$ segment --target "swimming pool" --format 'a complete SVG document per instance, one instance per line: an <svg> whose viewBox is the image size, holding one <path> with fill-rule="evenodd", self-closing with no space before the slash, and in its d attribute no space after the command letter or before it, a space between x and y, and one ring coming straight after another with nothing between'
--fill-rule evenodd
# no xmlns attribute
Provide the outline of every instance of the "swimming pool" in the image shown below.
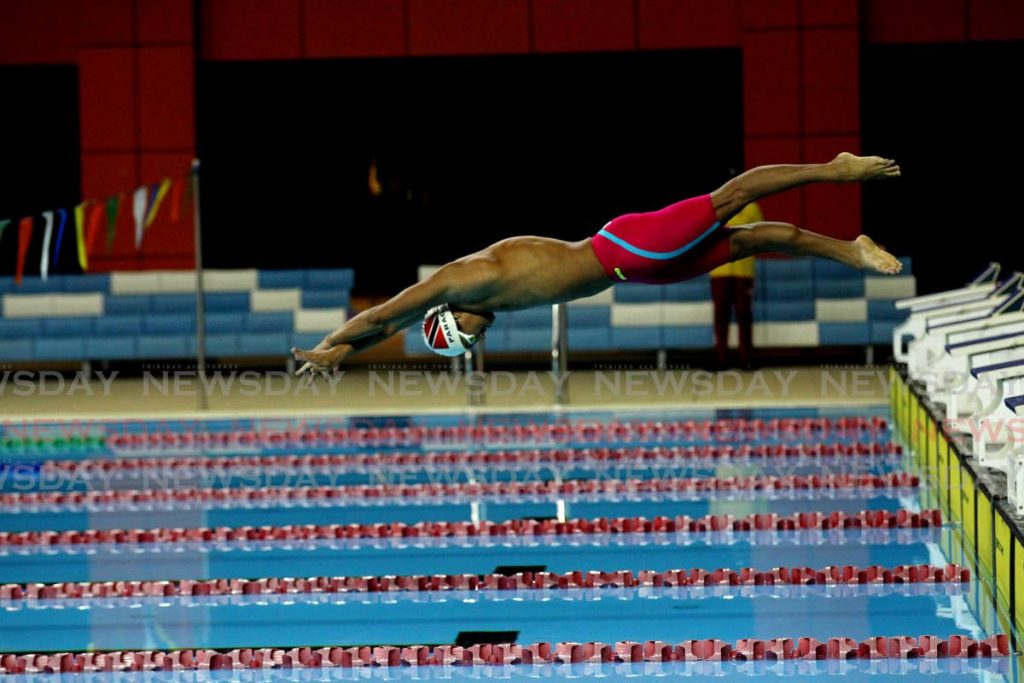
<svg viewBox="0 0 1024 683"><path fill-rule="evenodd" d="M566 664L523 663L505 666L272 669L239 652L205 665L205 671L68 674L188 679L233 675L217 669L245 660L253 670L235 669L247 679L428 678L814 674L1012 680L1016 673L1012 657L896 660L878 653L897 644L865 646L872 637L960 636L982 642L1002 632L992 610L981 609L987 578L954 553L961 530L922 506L926 490L887 424L887 408L724 412L552 413L393 416L296 420L129 421L4 424L0 465L0 652L41 652L277 648L276 656L301 646L336 648L320 656L338 659L341 647L509 643L606 643L660 641L703 661L630 662L630 650L566 651ZM875 648L874 659L737 661L737 651L753 658L797 647L778 638L813 639L834 656ZM3 664L19 678L41 677L23 657ZM904 641L900 647L925 654L938 644Z"/></svg>

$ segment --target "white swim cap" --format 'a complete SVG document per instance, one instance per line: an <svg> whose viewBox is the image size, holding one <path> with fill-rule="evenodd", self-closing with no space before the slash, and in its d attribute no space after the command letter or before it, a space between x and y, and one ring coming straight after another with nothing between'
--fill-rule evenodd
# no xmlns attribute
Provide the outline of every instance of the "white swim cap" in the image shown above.
<svg viewBox="0 0 1024 683"><path fill-rule="evenodd" d="M442 356L453 357L464 354L477 340L477 336L465 334L458 329L457 321L448 304L443 304L428 310L424 318L422 330L424 342L431 350Z"/></svg>

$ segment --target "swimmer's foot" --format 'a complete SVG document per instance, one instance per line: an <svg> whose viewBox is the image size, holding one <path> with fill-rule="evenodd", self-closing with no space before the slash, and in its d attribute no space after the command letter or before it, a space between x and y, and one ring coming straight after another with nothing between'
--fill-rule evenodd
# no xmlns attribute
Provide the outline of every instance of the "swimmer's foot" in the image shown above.
<svg viewBox="0 0 1024 683"><path fill-rule="evenodd" d="M877 245L872 239L865 235L861 235L852 242L855 262L862 269L890 275L895 275L902 271L902 263L891 254Z"/></svg>
<svg viewBox="0 0 1024 683"><path fill-rule="evenodd" d="M845 152L838 155L830 164L835 169L837 182L856 182L887 178L900 177L900 169L894 160L882 158L877 156L861 157Z"/></svg>

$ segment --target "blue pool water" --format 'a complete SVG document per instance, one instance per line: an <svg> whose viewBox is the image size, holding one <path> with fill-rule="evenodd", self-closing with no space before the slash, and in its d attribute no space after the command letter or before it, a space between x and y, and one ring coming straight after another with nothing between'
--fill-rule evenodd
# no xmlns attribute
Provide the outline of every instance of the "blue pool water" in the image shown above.
<svg viewBox="0 0 1024 683"><path fill-rule="evenodd" d="M0 601L0 652L453 643L462 631L515 632L517 642L721 639L730 643L744 638L913 636L961 634L979 639L1001 632L990 610L981 609L991 579L974 572L969 583L848 586L737 586L496 591L110 598ZM941 566L953 560L943 553L958 545L960 529L947 524L941 528L718 532L516 537L424 538L29 546L0 546L0 583L425 574L489 574L504 566L546 571L720 569L928 564ZM10 505L0 509L0 531L285 525L566 518L792 514L805 511L920 510L921 488L489 496L455 495L437 499L383 498L357 501ZM845 675L864 680L1015 680L1015 661L1009 658L995 661L753 662L623 665L599 664L430 670L404 669L245 672L244 680L345 680L378 677L398 680L525 679L597 676L614 679L695 676ZM487 450L496 446L479 442L302 445L261 442L200 447L176 442L124 451L67 439L66 446L34 445L6 455L0 471L0 492L159 488L161 482L134 474L87 478L46 475L50 461L125 457L228 456L244 454L431 452L441 450ZM623 468L575 463L564 467L506 464L491 470L449 468L444 474L448 482L783 475L892 473L909 468L910 457L887 455L787 460L755 458ZM400 469L401 483L437 482L438 468L414 466L393 469L301 472L282 467L217 477L179 472L178 488L355 485L380 483ZM753 419L886 415L886 408L716 413L508 415L473 419L494 424L704 419L722 417ZM209 423L95 423L76 428L90 435L156 432L282 430L297 426L288 420L244 420ZM888 442L890 432L871 434L726 435L729 444ZM359 424L391 427L465 425L465 418L448 415L360 418ZM102 680L242 680L236 673L208 672L105 674ZM500 449L594 447L571 439L553 443L500 443ZM33 426L34 437L59 435L70 427L57 424ZM715 443L699 436L656 441L661 446ZM7 423L0 436L12 436L27 427ZM25 675L18 680L57 681L57 677ZM613 440L600 445L612 448L628 447Z"/></svg>

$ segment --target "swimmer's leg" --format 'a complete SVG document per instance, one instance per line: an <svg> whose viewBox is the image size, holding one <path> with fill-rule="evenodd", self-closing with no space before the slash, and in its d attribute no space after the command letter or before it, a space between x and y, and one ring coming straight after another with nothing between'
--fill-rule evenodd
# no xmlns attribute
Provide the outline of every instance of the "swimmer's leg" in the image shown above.
<svg viewBox="0 0 1024 683"><path fill-rule="evenodd" d="M795 255L827 258L856 268L893 275L900 273L903 264L864 234L851 241L834 239L784 223L761 222L731 230L729 239L731 256L735 260L761 253L778 252Z"/></svg>
<svg viewBox="0 0 1024 683"><path fill-rule="evenodd" d="M765 196L810 183L829 182L855 182L900 176L899 166L892 160L879 157L859 157L843 152L827 164L777 165L756 167L732 179L710 195L718 218L723 221L727 220L751 202Z"/></svg>

